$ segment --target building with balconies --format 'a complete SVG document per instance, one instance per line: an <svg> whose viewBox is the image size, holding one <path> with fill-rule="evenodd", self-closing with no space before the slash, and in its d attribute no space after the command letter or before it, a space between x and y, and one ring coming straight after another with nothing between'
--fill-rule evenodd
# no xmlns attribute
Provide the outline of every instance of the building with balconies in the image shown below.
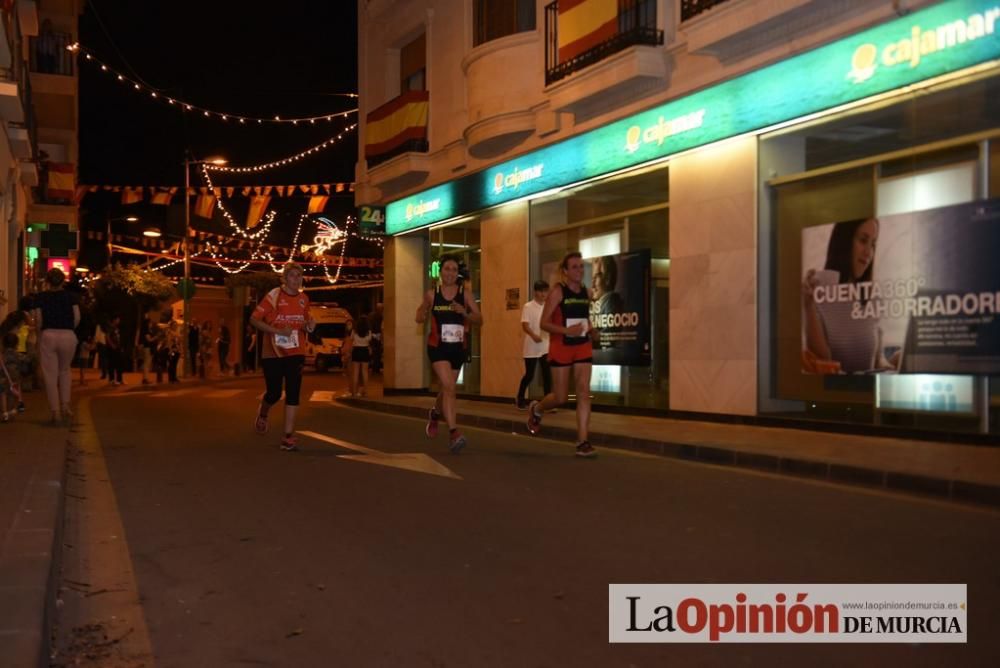
<svg viewBox="0 0 1000 668"><path fill-rule="evenodd" d="M386 388L411 389L432 386L421 329L413 324L413 311L434 279L436 257L453 252L463 257L486 323L470 332L470 356L460 375L460 393L512 398L522 373L520 311L535 280L560 281L558 263L566 252L580 250L588 264L586 281L595 293L590 322L602 332L595 352L591 389L596 407L737 419L764 417L996 434L1000 390L1000 276L990 258L1000 251L1000 7L996 0L472 0L359 0L360 157L356 177L356 204L386 209Z"/></svg>
<svg viewBox="0 0 1000 668"><path fill-rule="evenodd" d="M19 0L4 5L2 12L4 35L0 41L0 113L7 139L6 150L0 147L0 162L7 163L2 172L6 175L0 185L3 235L0 239L0 288L7 305L0 303L0 316L15 307L19 298L32 289L33 282L47 269L50 260L69 270L74 266L77 244L78 212L75 202L75 177L78 151L77 104L77 78L75 70L75 54L66 48L76 42L77 22L83 4L78 0L51 0L41 3L30 0Z"/></svg>

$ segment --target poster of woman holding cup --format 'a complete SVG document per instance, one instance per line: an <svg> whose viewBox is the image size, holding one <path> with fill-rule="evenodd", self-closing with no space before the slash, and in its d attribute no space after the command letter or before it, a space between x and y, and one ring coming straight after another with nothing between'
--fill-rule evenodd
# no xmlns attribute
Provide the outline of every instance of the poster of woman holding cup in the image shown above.
<svg viewBox="0 0 1000 668"><path fill-rule="evenodd" d="M890 360L885 357L882 343L883 333L877 318L858 318L851 315L858 307L857 302L824 298L833 292L830 287L848 284L872 284L876 254L881 222L875 217L847 221L809 230L811 239L804 238L804 265L806 269L802 285L804 340L802 367L804 373L829 374L871 373L898 369L899 352L895 351ZM830 230L823 269L810 268L806 244L815 242L818 234Z"/></svg>

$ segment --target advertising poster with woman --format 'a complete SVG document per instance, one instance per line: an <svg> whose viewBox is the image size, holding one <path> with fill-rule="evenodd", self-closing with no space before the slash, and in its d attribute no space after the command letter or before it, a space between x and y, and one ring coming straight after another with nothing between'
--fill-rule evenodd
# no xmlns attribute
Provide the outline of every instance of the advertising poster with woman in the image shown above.
<svg viewBox="0 0 1000 668"><path fill-rule="evenodd" d="M1000 276L995 259L1000 256L1000 198L902 214L845 221L807 228L802 233L802 373L825 374L923 373L1000 374Z"/></svg>

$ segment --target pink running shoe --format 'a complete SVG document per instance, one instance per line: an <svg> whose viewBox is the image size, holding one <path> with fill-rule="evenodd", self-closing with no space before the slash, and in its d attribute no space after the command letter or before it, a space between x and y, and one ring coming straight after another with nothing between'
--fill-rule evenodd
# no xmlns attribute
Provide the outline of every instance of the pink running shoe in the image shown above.
<svg viewBox="0 0 1000 668"><path fill-rule="evenodd" d="M428 421L425 428L425 433L428 438L435 438L438 433L438 421L441 416L433 407L429 412L428 417Z"/></svg>

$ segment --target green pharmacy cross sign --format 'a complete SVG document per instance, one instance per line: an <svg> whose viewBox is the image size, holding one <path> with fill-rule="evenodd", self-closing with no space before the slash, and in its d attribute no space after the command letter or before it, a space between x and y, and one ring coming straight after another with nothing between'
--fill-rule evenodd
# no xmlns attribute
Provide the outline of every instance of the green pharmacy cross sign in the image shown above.
<svg viewBox="0 0 1000 668"><path fill-rule="evenodd" d="M1000 59L1000 0L946 0L917 12L659 106L486 169L393 202L386 207L386 232L395 235L462 215L658 159L701 146L858 101L925 80Z"/></svg>
<svg viewBox="0 0 1000 668"><path fill-rule="evenodd" d="M40 235L42 248L47 248L49 257L68 257L69 251L78 249L78 232L70 230L69 224L47 224L47 231L42 231Z"/></svg>

